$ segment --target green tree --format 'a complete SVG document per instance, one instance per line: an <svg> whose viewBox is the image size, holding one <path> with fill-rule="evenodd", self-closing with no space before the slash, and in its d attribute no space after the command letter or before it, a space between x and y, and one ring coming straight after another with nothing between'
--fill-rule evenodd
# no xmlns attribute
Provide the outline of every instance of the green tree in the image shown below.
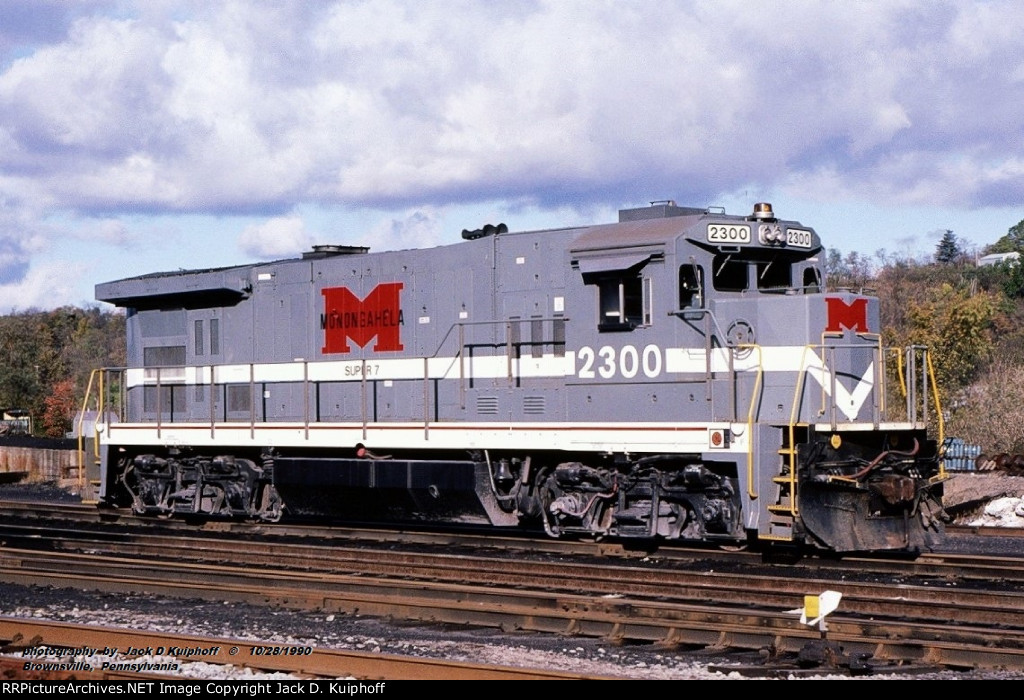
<svg viewBox="0 0 1024 700"><path fill-rule="evenodd" d="M943 265L950 265L964 260L965 253L956 237L951 230L946 230L937 246L935 257L936 262Z"/></svg>
<svg viewBox="0 0 1024 700"><path fill-rule="evenodd" d="M1007 234L1002 237L992 244L984 248L984 254L989 254L1013 252L1019 252L1024 253L1024 219L1015 225L1009 228Z"/></svg>
<svg viewBox="0 0 1024 700"><path fill-rule="evenodd" d="M0 317L0 408L11 408L28 409L35 419L40 416L43 394L41 376L38 330L34 322L35 314L31 311L8 316Z"/></svg>
<svg viewBox="0 0 1024 700"><path fill-rule="evenodd" d="M998 264L984 267L991 268L991 272L999 289L1010 299L1024 299L1024 264L1020 261L1005 261Z"/></svg>

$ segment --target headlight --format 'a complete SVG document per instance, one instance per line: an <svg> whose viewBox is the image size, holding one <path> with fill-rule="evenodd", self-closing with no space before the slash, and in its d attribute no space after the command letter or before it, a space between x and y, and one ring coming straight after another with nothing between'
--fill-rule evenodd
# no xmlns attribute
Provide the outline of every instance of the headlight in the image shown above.
<svg viewBox="0 0 1024 700"><path fill-rule="evenodd" d="M767 223L763 223L759 226L758 233L759 242L763 245L780 245L784 243L786 238L785 234L780 225L776 223L771 224Z"/></svg>

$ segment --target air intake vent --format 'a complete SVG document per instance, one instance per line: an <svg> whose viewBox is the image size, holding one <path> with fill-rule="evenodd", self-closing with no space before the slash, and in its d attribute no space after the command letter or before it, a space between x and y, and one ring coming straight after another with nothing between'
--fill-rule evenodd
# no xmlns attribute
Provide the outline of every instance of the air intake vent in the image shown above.
<svg viewBox="0 0 1024 700"><path fill-rule="evenodd" d="M482 396L477 398L477 413L481 415L498 415L498 398L494 396Z"/></svg>
<svg viewBox="0 0 1024 700"><path fill-rule="evenodd" d="M544 396L526 396L523 400L523 408L524 414L531 415L538 415L546 413L546 404Z"/></svg>

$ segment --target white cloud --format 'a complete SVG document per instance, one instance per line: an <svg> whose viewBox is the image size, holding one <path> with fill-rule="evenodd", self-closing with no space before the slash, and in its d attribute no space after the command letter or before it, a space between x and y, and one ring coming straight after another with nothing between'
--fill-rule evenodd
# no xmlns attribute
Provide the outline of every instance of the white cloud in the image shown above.
<svg viewBox="0 0 1024 700"><path fill-rule="evenodd" d="M969 5L900 2L873 5L808 2L770 4L716 3L541 2L501 8L476 2L428 4L386 1L302 7L221 3L183 20L150 12L134 19L84 18L75 23L66 40L19 60L0 76L0 100L13 109L3 134L21 158L48 157L49 193L72 206L120 210L132 203L172 210L243 210L275 205L286 209L309 198L371 204L522 195L552 188L599 201L610 187L686 180L706 195L833 162L850 185L864 181L865 169L897 154L933 153L944 127L951 142L957 122L942 112L977 113L970 105L934 104L930 95L947 95L948 86L978 78L949 58L956 55L976 64L1016 51L1016 34L998 22L1020 27L1010 4L990 3L981 11ZM988 88L1008 90L1020 82L989 69ZM970 142L946 144L945 151L971 149ZM984 43L971 28L990 28Z"/></svg>
<svg viewBox="0 0 1024 700"><path fill-rule="evenodd" d="M419 249L432 247L445 243L450 243L456 240L446 235L441 226L441 218L436 211L430 208L406 212L401 218L393 218L382 222L370 232L369 240L381 242L375 249Z"/></svg>
<svg viewBox="0 0 1024 700"><path fill-rule="evenodd" d="M15 281L0 283L0 314L37 309L49 309L64 305L85 305L90 300L77 297L76 286L87 270L84 264L63 262L55 264L36 264L28 268L25 274Z"/></svg>
<svg viewBox="0 0 1024 700"><path fill-rule="evenodd" d="M285 217L276 217L262 223L246 227L238 237L238 245L246 255L259 258L265 258L285 256L296 256L309 249L314 242L305 229L303 219L298 216L289 216Z"/></svg>
<svg viewBox="0 0 1024 700"><path fill-rule="evenodd" d="M1020 134L1024 126L1024 61L1018 51L1024 16L1012 0L977 3L912 0L842 4L826 0L637 3L629 0L540 0L516 3L403 1L280 3L129 2L41 6L55 17L49 27L0 25L0 48L9 62L0 65L0 200L8 210L0 239L22 264L41 247L58 245L51 217L79 222L78 235L117 246L145 236L125 222L144 215L282 216L243 232L238 243L258 257L300 253L314 238L294 213L307 206L383 212L384 223L366 234L401 247L436 239L441 213L456 204L586 211L673 197L686 204L711 205L724 193L783 190L808 200L885 201L894 205L936 202L966 209L1011 205L1024 199Z"/></svg>

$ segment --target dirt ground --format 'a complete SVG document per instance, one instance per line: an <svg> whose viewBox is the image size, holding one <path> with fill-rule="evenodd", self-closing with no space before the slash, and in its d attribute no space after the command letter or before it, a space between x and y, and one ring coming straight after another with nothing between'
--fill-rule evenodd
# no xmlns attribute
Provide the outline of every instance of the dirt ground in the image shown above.
<svg viewBox="0 0 1024 700"><path fill-rule="evenodd" d="M977 509L992 500L1004 497L1024 498L1024 478L989 472L957 472L944 485L944 502L947 512L954 516Z"/></svg>

